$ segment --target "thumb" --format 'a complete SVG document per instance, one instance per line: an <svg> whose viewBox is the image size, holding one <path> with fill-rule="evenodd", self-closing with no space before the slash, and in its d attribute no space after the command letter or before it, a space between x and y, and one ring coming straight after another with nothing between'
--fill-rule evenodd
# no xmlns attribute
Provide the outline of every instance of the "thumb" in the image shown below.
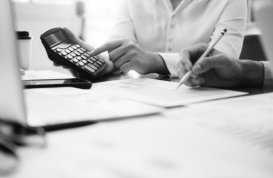
<svg viewBox="0 0 273 178"><path fill-rule="evenodd" d="M198 75L202 74L212 69L221 68L223 68L226 64L227 61L223 58L222 59L221 55L215 55L217 56L207 57L203 58L200 62L199 60L194 66L193 65L192 72Z"/></svg>
<svg viewBox="0 0 273 178"><path fill-rule="evenodd" d="M63 30L65 33L73 42L78 44L90 51L93 51L94 49L93 47L80 39L74 35L72 31L65 27L64 26Z"/></svg>
<svg viewBox="0 0 273 178"><path fill-rule="evenodd" d="M71 30L65 27L64 26L63 30L65 33L72 41L78 42L81 40L78 40L78 39L73 33Z"/></svg>

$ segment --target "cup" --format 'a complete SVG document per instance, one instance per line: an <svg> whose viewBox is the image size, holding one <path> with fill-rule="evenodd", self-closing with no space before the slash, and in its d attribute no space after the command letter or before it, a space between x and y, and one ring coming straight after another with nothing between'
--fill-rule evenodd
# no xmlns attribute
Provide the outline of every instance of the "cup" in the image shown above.
<svg viewBox="0 0 273 178"><path fill-rule="evenodd" d="M30 67L31 63L31 59L32 41L32 37L31 37L29 32L27 31L17 31L17 38L19 50L19 55L21 68L24 70L28 70Z"/></svg>

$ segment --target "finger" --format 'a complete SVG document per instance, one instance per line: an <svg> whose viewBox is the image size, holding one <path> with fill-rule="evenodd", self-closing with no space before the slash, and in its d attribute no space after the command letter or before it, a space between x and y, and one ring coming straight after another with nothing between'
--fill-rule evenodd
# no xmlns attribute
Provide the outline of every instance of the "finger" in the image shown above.
<svg viewBox="0 0 273 178"><path fill-rule="evenodd" d="M114 62L116 61L127 53L128 49L127 47L123 45L124 46L121 46L113 50L109 53L110 60Z"/></svg>
<svg viewBox="0 0 273 178"><path fill-rule="evenodd" d="M192 78L192 81L196 86L200 86L204 84L205 83L205 79L201 77L195 77L197 78Z"/></svg>
<svg viewBox="0 0 273 178"><path fill-rule="evenodd" d="M188 79L184 84L187 86L192 87L196 87L197 85L191 80L193 79Z"/></svg>
<svg viewBox="0 0 273 178"><path fill-rule="evenodd" d="M191 61L192 64L194 64L206 50L208 47L208 45L206 44L199 44L197 45L196 45L192 47L185 49L182 54L183 54L183 57L188 60Z"/></svg>
<svg viewBox="0 0 273 178"><path fill-rule="evenodd" d="M215 55L217 56L203 58L203 60L199 61L194 65L192 70L195 74L199 75L208 71L212 69L221 68L225 67L225 66L227 62L221 55Z"/></svg>
<svg viewBox="0 0 273 178"><path fill-rule="evenodd" d="M181 63L179 63L179 65L178 76L182 76L188 71L192 70L192 66L200 57L206 50L208 46L207 44L200 44L186 49L182 52L181 57Z"/></svg>
<svg viewBox="0 0 273 178"><path fill-rule="evenodd" d="M192 87L197 87L203 85L205 83L205 79L201 77L192 78L192 76L186 83L185 81L185 85Z"/></svg>
<svg viewBox="0 0 273 178"><path fill-rule="evenodd" d="M127 53L125 54L119 58L117 60L113 61L115 67L119 69L122 65L130 61L131 60L132 60Z"/></svg>
<svg viewBox="0 0 273 178"><path fill-rule="evenodd" d="M127 62L128 63L124 63L121 67L120 65L120 69L123 73L127 74L130 70L133 70L131 65Z"/></svg>
<svg viewBox="0 0 273 178"><path fill-rule="evenodd" d="M69 29L65 27L64 26L63 30L68 37L73 41L78 42L83 42L77 38L70 29Z"/></svg>
<svg viewBox="0 0 273 178"><path fill-rule="evenodd" d="M111 51L121 46L122 44L123 46L124 40L119 40L115 41L106 43L103 45L92 51L91 54L93 56L95 56L103 52L107 51Z"/></svg>
<svg viewBox="0 0 273 178"><path fill-rule="evenodd" d="M99 72L98 77L103 76L112 72L114 68L113 63L111 61L107 60L105 62L107 63L107 67L104 69L106 70L103 70L100 74Z"/></svg>

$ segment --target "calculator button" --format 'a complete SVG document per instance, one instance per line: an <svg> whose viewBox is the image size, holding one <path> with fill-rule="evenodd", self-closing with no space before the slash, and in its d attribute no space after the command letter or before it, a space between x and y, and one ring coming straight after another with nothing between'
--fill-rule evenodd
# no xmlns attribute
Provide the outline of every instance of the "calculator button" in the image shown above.
<svg viewBox="0 0 273 178"><path fill-rule="evenodd" d="M94 62L98 61L92 57L91 57L88 59Z"/></svg>
<svg viewBox="0 0 273 178"><path fill-rule="evenodd" d="M68 60L69 59L73 59L73 56L69 54L70 55L67 55Z"/></svg>
<svg viewBox="0 0 273 178"><path fill-rule="evenodd" d="M86 60L82 60L83 63L86 64L87 64L87 61Z"/></svg>
<svg viewBox="0 0 273 178"><path fill-rule="evenodd" d="M63 52L62 50L61 55L66 56L67 54L64 50Z"/></svg>
<svg viewBox="0 0 273 178"><path fill-rule="evenodd" d="M74 51L73 47L69 47L68 49L72 52L73 51Z"/></svg>
<svg viewBox="0 0 273 178"><path fill-rule="evenodd" d="M83 48L80 49L84 52L85 52L88 51Z"/></svg>
<svg viewBox="0 0 273 178"><path fill-rule="evenodd" d="M77 57L78 60L82 60L82 58L81 57Z"/></svg>
<svg viewBox="0 0 273 178"><path fill-rule="evenodd" d="M76 57L75 59L74 57L73 62L77 63L79 61Z"/></svg>
<svg viewBox="0 0 273 178"><path fill-rule="evenodd" d="M83 54L81 57L86 60L87 58L87 56L86 58Z"/></svg>
<svg viewBox="0 0 273 178"><path fill-rule="evenodd" d="M89 59L87 61L91 63L92 64L95 62Z"/></svg>
<svg viewBox="0 0 273 178"><path fill-rule="evenodd" d="M81 49L76 50L80 53L85 53L82 51L82 47Z"/></svg>
<svg viewBox="0 0 273 178"><path fill-rule="evenodd" d="M96 71L92 68L88 66L84 66L84 69L88 71L89 73L89 71L94 72Z"/></svg>
<svg viewBox="0 0 273 178"><path fill-rule="evenodd" d="M92 57L95 58L97 60L99 60L99 57L95 56Z"/></svg>
<svg viewBox="0 0 273 178"><path fill-rule="evenodd" d="M92 65L97 66L95 67L100 68L100 64L96 63Z"/></svg>
<svg viewBox="0 0 273 178"><path fill-rule="evenodd" d="M57 48L56 50L57 52L61 52L63 51L59 48Z"/></svg>
<svg viewBox="0 0 273 178"><path fill-rule="evenodd" d="M79 66L83 67L84 65L84 63L80 61L78 64Z"/></svg>
<svg viewBox="0 0 273 178"><path fill-rule="evenodd" d="M90 55L89 55L85 53L84 56L88 58L90 58Z"/></svg>
<svg viewBox="0 0 273 178"><path fill-rule="evenodd" d="M78 45L74 45L78 48L80 48L80 45L76 44Z"/></svg>
<svg viewBox="0 0 273 178"><path fill-rule="evenodd" d="M70 54L74 57L78 56L73 52Z"/></svg>
<svg viewBox="0 0 273 178"><path fill-rule="evenodd" d="M89 58L95 62L98 60L93 57Z"/></svg>
<svg viewBox="0 0 273 178"><path fill-rule="evenodd" d="M75 51L77 48L76 46L72 46L72 47Z"/></svg>
<svg viewBox="0 0 273 178"><path fill-rule="evenodd" d="M77 51L74 52L74 53L79 56L80 55L82 55Z"/></svg>
<svg viewBox="0 0 273 178"><path fill-rule="evenodd" d="M66 53L70 53L72 52L68 49L66 49Z"/></svg>
<svg viewBox="0 0 273 178"><path fill-rule="evenodd" d="M99 59L99 63L100 62L103 64L105 64L105 61L101 59Z"/></svg>
<svg viewBox="0 0 273 178"><path fill-rule="evenodd" d="M97 61L97 65L98 64L101 66L104 64L99 61Z"/></svg>
<svg viewBox="0 0 273 178"><path fill-rule="evenodd" d="M95 66L91 64L89 64L87 65L95 70L99 69Z"/></svg>

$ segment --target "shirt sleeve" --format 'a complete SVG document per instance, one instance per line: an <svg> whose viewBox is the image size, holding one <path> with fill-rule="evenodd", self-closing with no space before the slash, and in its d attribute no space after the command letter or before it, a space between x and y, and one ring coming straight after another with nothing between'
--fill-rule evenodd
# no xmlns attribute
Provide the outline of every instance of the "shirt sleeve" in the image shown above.
<svg viewBox="0 0 273 178"><path fill-rule="evenodd" d="M213 35L211 37L211 42L215 40L222 30L226 28L228 30L227 33L215 47L215 49L216 49L229 55L239 58L242 49L245 32L247 21L247 1L245 0L229 0L217 24L216 25Z"/></svg>
<svg viewBox="0 0 273 178"><path fill-rule="evenodd" d="M272 90L273 88L273 67L271 63L267 61L264 61L262 62L264 66L264 78L263 89L266 90Z"/></svg>
<svg viewBox="0 0 273 178"><path fill-rule="evenodd" d="M168 69L170 73L170 77L175 77L179 76L178 73L178 68L180 61L180 54L178 53L159 53L159 55L163 58Z"/></svg>

